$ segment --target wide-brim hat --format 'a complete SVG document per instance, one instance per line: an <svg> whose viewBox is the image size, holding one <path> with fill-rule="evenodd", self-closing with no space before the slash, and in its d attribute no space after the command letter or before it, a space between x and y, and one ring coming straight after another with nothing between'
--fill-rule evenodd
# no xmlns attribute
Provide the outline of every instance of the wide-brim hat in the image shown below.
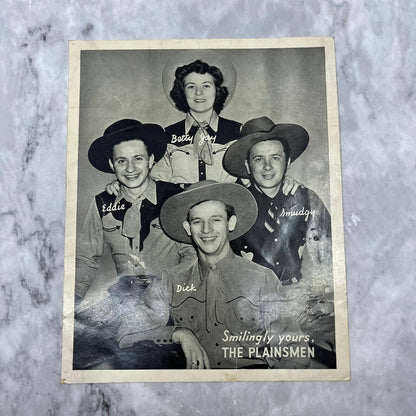
<svg viewBox="0 0 416 416"><path fill-rule="evenodd" d="M200 202L213 200L222 202L234 208L237 221L235 229L231 231L229 236L230 240L236 239L247 232L254 224L256 220L258 211L257 204L252 194L244 186L234 183L220 183L210 180L194 183L185 191L170 197L164 204L161 209L160 218L161 225L166 234L173 239L185 243L191 243L191 239L186 233L183 227L183 222L187 220L189 209Z"/></svg>
<svg viewBox="0 0 416 416"><path fill-rule="evenodd" d="M173 87L175 78L175 72L177 68L191 63L197 60L201 60L210 66L214 66L221 70L223 77L223 81L222 86L228 87L228 95L224 103L224 109L231 100L235 90L237 77L235 68L231 61L222 54L212 50L199 50L185 50L174 55L166 64L162 73L162 83L165 94L171 105L176 108L175 101L171 98L170 93Z"/></svg>
<svg viewBox="0 0 416 416"><path fill-rule="evenodd" d="M224 169L229 173L234 176L242 178L249 178L250 176L246 169L245 162L247 158L248 152L252 146L259 142L272 139L284 139L287 143L290 149L290 160L292 162L300 156L306 148L309 142L309 136L306 130L299 125L286 123L276 124L267 117L263 117L250 120L243 125L240 134L240 138L229 147L224 155L223 162Z"/></svg>
<svg viewBox="0 0 416 416"><path fill-rule="evenodd" d="M105 130L103 135L94 141L89 148L88 157L91 164L97 169L104 172L112 173L108 160L112 157L113 146L129 139L138 139L144 142L147 148L149 154L153 154L155 162L161 159L166 150L167 145L164 139L164 129L160 126L156 124L144 124L137 120L129 119L122 119L112 124Z"/></svg>

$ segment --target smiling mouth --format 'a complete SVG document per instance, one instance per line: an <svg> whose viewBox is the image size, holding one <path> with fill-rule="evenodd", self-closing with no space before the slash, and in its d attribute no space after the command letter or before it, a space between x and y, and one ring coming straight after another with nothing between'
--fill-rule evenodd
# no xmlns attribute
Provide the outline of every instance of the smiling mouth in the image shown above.
<svg viewBox="0 0 416 416"><path fill-rule="evenodd" d="M269 180L273 179L275 175L274 173L272 174L264 174L262 175L264 179Z"/></svg>
<svg viewBox="0 0 416 416"><path fill-rule="evenodd" d="M211 237L203 237L199 238L204 242L207 243L215 241L217 237L215 236Z"/></svg>
<svg viewBox="0 0 416 416"><path fill-rule="evenodd" d="M135 180L139 178L140 174L136 174L134 175L125 175L125 178L129 180Z"/></svg>
<svg viewBox="0 0 416 416"><path fill-rule="evenodd" d="M195 99L194 102L198 103L202 103L206 101L206 99Z"/></svg>

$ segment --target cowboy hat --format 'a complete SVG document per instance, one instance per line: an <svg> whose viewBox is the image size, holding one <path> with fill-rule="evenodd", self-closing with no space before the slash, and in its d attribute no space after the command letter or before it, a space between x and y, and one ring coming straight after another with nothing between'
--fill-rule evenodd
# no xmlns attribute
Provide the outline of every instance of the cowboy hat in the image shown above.
<svg viewBox="0 0 416 416"><path fill-rule="evenodd" d="M166 234L173 239L185 243L191 243L191 238L187 235L183 226L183 222L187 220L187 216L191 208L198 203L211 200L220 201L234 208L237 219L237 223L235 229L230 232L230 240L235 239L244 234L252 227L257 217L258 208L255 200L253 196L244 186L233 183L220 183L210 180L194 183L185 191L169 198L164 204L161 209L160 218L161 225Z"/></svg>
<svg viewBox="0 0 416 416"><path fill-rule="evenodd" d="M262 117L247 121L242 127L239 139L228 148L223 159L223 165L225 170L232 175L241 178L249 178L250 176L246 169L245 163L249 151L252 146L259 142L272 139L284 139L287 143L290 149L290 160L292 162L301 155L308 145L309 140L309 136L306 130L299 125L286 123L276 124L267 117Z"/></svg>
<svg viewBox="0 0 416 416"><path fill-rule="evenodd" d="M108 159L112 157L113 146L129 139L140 139L145 145L149 154L153 154L156 163L162 157L166 149L166 143L164 140L164 131L162 127L156 124L143 124L139 121L131 119L122 119L110 125L104 132L103 136L95 140L90 146L88 154L88 158L91 164L97 169L104 172L113 173L109 165Z"/></svg>

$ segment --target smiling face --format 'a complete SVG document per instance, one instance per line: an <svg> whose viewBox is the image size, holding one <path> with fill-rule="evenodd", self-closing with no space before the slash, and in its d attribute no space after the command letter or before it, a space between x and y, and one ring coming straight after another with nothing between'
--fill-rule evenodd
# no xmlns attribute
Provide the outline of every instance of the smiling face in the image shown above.
<svg viewBox="0 0 416 416"><path fill-rule="evenodd" d="M268 196L273 197L278 193L281 183L290 164L290 158L287 162L283 146L281 142L276 140L268 140L257 143L251 147L246 165L247 171L253 178L257 186Z"/></svg>
<svg viewBox="0 0 416 416"><path fill-rule="evenodd" d="M147 185L149 171L153 163L154 159L153 155L149 155L143 141L136 139L122 142L113 147L113 159L109 161L110 166L121 185L134 192L134 190L144 190Z"/></svg>
<svg viewBox="0 0 416 416"><path fill-rule="evenodd" d="M216 262L225 257L230 248L229 243L229 232L234 230L237 222L235 215L232 215L228 220L225 205L222 201L211 200L202 202L192 207L189 212L189 221L185 221L183 225L187 233L192 239L197 246L199 255L207 261Z"/></svg>
<svg viewBox="0 0 416 416"><path fill-rule="evenodd" d="M197 113L203 113L212 111L216 96L216 89L213 77L209 73L201 74L193 72L184 77L184 91L186 99L191 111Z"/></svg>

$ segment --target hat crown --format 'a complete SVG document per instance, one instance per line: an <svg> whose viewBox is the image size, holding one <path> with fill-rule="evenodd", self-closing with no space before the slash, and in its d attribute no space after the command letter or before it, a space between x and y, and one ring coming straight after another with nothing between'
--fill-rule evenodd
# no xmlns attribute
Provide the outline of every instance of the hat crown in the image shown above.
<svg viewBox="0 0 416 416"><path fill-rule="evenodd" d="M125 130L139 126L143 125L140 121L132 119L122 119L112 124L108 127L106 128L104 132L104 136L112 135L122 131Z"/></svg>
<svg viewBox="0 0 416 416"><path fill-rule="evenodd" d="M242 137L258 132L269 132L274 126L275 128L275 124L273 121L266 117L262 117L258 118L252 119L248 121L243 125L241 130L240 137Z"/></svg>

